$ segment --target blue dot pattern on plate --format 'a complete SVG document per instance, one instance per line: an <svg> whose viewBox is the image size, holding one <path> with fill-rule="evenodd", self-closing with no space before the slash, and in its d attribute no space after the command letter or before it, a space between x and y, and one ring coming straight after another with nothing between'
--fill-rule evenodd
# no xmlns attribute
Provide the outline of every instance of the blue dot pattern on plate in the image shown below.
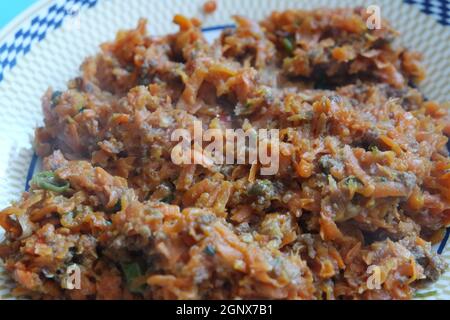
<svg viewBox="0 0 450 320"><path fill-rule="evenodd" d="M428 15L435 17L437 21L441 24L445 26L450 26L450 0L404 0L405 3L414 5L419 7L420 11Z"/></svg>
<svg viewBox="0 0 450 320"><path fill-rule="evenodd" d="M63 22L66 18L75 16L81 8L85 7L90 8L95 6L98 0L67 0L62 3L50 6L46 14L41 16L37 16L32 19L29 26L18 30L14 35L13 40L8 43L2 43L0 46L0 83L3 79L5 70L14 68L20 56L25 55L30 51L33 44L42 41L50 30L60 28ZM78 10L74 10L73 8L77 8Z"/></svg>

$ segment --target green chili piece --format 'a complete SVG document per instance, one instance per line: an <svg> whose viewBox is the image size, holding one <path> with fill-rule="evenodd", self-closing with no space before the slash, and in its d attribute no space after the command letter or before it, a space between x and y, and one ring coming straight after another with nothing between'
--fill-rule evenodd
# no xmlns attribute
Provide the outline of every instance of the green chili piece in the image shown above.
<svg viewBox="0 0 450 320"><path fill-rule="evenodd" d="M378 154L380 151L378 147L374 145L370 145L369 147L369 151L370 151L375 154Z"/></svg>
<svg viewBox="0 0 450 320"><path fill-rule="evenodd" d="M136 279L142 277L143 275L140 267L138 263L122 263L121 266L126 279L127 284L130 291L134 293L141 293L145 290L145 285L144 285L137 287L134 283Z"/></svg>
<svg viewBox="0 0 450 320"><path fill-rule="evenodd" d="M362 183L359 179L354 176L349 176L344 179L344 183L347 187L356 189L357 187L362 185Z"/></svg>
<svg viewBox="0 0 450 320"><path fill-rule="evenodd" d="M55 107L59 102L62 95L62 92L60 91L54 91L52 94L51 98L52 106L53 107Z"/></svg>
<svg viewBox="0 0 450 320"><path fill-rule="evenodd" d="M35 175L31 181L31 185L32 184L42 189L58 193L63 193L68 190L70 186L69 182L62 180L58 179L54 173L53 172L45 171L46 172L41 172Z"/></svg>
<svg viewBox="0 0 450 320"><path fill-rule="evenodd" d="M212 256L213 256L217 253L216 252L215 248L211 245L208 244L205 248L204 251L207 255Z"/></svg>
<svg viewBox="0 0 450 320"><path fill-rule="evenodd" d="M424 298L431 297L437 295L437 291L434 290L434 291L425 292L421 293L415 293L414 298Z"/></svg>
<svg viewBox="0 0 450 320"><path fill-rule="evenodd" d="M283 46L286 51L291 55L293 54L294 50L294 46L292 42L289 38L283 38L282 41Z"/></svg>

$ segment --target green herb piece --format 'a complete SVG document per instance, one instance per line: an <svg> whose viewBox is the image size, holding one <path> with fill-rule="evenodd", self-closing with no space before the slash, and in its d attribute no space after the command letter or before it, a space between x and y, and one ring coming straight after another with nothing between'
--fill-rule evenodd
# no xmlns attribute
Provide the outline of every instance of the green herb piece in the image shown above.
<svg viewBox="0 0 450 320"><path fill-rule="evenodd" d="M344 186L346 186L352 196L353 196L356 191L362 186L363 186L362 182L357 178L354 176L349 176L343 180Z"/></svg>
<svg viewBox="0 0 450 320"><path fill-rule="evenodd" d="M171 182L165 181L158 187L158 191L162 191L165 196L159 201L170 204L175 198L175 193L174 195L175 189L175 187Z"/></svg>
<svg viewBox="0 0 450 320"><path fill-rule="evenodd" d="M208 244L205 248L204 251L207 255L212 256L213 256L217 253L216 252L215 248L211 245Z"/></svg>
<svg viewBox="0 0 450 320"><path fill-rule="evenodd" d="M62 95L62 92L60 91L54 91L52 94L51 99L52 107L55 107L59 102Z"/></svg>
<svg viewBox="0 0 450 320"><path fill-rule="evenodd" d="M170 194L161 200L161 202L168 203L166 204L171 204L172 202L175 198L174 194L172 193Z"/></svg>
<svg viewBox="0 0 450 320"><path fill-rule="evenodd" d="M116 204L110 209L106 211L109 213L116 213L122 210L122 203L120 199L118 200L117 200Z"/></svg>
<svg viewBox="0 0 450 320"><path fill-rule="evenodd" d="M73 108L78 112L76 113L80 113L87 109L86 108L84 104L84 101L79 101L75 104L74 104Z"/></svg>
<svg viewBox="0 0 450 320"><path fill-rule="evenodd" d="M152 83L152 79L151 79L149 74L141 74L139 78L138 79L138 84L142 86L148 86Z"/></svg>
<svg viewBox="0 0 450 320"><path fill-rule="evenodd" d="M135 280L143 276L141 269L138 263L122 263L121 266L126 279L127 285L130 291L134 293L141 293L145 290L145 285L142 285L138 287L136 287L135 282Z"/></svg>
<svg viewBox="0 0 450 320"><path fill-rule="evenodd" d="M381 176L380 177L376 177L376 181L377 180L380 182L385 183L391 181L385 177Z"/></svg>
<svg viewBox="0 0 450 320"><path fill-rule="evenodd" d="M426 292L420 293L416 292L414 296L414 298L424 298L431 297L437 295L438 292L435 290L433 291Z"/></svg>
<svg viewBox="0 0 450 320"><path fill-rule="evenodd" d="M378 147L373 145L372 144L369 148L369 150L375 154L378 154L380 151Z"/></svg>
<svg viewBox="0 0 450 320"><path fill-rule="evenodd" d="M262 196L268 198L270 198L275 192L274 186L270 180L257 180L250 188L247 193L251 196Z"/></svg>
<svg viewBox="0 0 450 320"><path fill-rule="evenodd" d="M340 163L330 155L323 155L319 160L319 166L322 171L327 174L329 174L331 169L334 168L332 167L338 168L340 167Z"/></svg>
<svg viewBox="0 0 450 320"><path fill-rule="evenodd" d="M285 50L291 55L293 54L294 50L294 46L292 42L289 38L283 38L282 40L282 44Z"/></svg>
<svg viewBox="0 0 450 320"><path fill-rule="evenodd" d="M126 67L125 65L125 70L130 73L134 72L135 68L135 66L133 65L127 65Z"/></svg>
<svg viewBox="0 0 450 320"><path fill-rule="evenodd" d="M41 172L35 175L31 181L31 185L32 184L42 189L47 190L58 193L63 193L68 190L70 186L69 182L62 180L58 179L54 173L53 172L45 171L46 172Z"/></svg>
<svg viewBox="0 0 450 320"><path fill-rule="evenodd" d="M347 187L356 189L357 187L362 185L362 183L359 179L354 176L350 176L344 179L344 183Z"/></svg>

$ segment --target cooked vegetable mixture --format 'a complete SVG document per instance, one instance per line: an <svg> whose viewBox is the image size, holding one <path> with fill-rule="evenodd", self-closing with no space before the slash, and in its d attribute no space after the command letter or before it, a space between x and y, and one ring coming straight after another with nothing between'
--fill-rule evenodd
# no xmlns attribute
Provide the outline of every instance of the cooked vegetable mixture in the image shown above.
<svg viewBox="0 0 450 320"><path fill-rule="evenodd" d="M428 100L415 88L425 75L418 54L393 44L398 35L384 20L381 30L368 30L364 8L274 12L260 23L236 15L236 28L225 30L212 45L203 38L198 19L174 16L179 32L163 36L147 36L145 19L133 30L119 32L115 41L101 45L101 53L84 61L80 77L70 81L65 92L49 89L42 99L46 125L36 130L35 149L44 160L44 172L37 174L21 201L0 212L0 224L6 231L6 239L0 245L0 255L17 286L13 293L35 299L411 299L419 285L437 280L447 265L430 247L441 240L450 220L450 157L446 146L450 132L449 106ZM170 154L177 142L170 141L171 133L177 128L193 129L194 121L201 121L204 128L227 129L280 129L280 170L273 176L260 176L260 164L207 164L174 165ZM68 268L75 266L81 270L81 288L70 290L66 284ZM371 286L371 270L378 270L379 286Z"/></svg>

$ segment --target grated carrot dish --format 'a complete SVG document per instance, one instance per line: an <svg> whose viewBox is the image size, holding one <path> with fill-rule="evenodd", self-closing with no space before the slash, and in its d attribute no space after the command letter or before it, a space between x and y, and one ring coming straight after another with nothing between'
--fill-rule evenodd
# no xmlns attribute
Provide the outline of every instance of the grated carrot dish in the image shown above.
<svg viewBox="0 0 450 320"><path fill-rule="evenodd" d="M23 194L21 200L0 212L0 225L6 232L6 238L0 245L0 256L17 287L13 293L35 299L410 299L423 282L437 281L447 265L430 247L441 239L450 221L450 160L447 146L450 124L448 105L426 100L419 90L411 86L425 78L419 55L393 43L399 34L384 20L380 31L366 28L364 9L343 9L291 10L275 12L259 23L240 16L234 17L237 29L226 29L214 43L209 44L202 35L199 21L178 15L173 19L180 31L164 36L147 36L145 19L134 30L120 31L114 41L103 44L99 53L82 63L80 76L70 81L64 93L49 88L42 98L45 125L35 131L35 150L44 160L44 171L33 178L30 191ZM262 163L218 164L205 154L193 154L202 160L199 164L174 164L170 155L176 144L169 138L176 129L194 130L197 120L206 128L216 128L224 138L228 129L280 129L280 168L273 176L261 176ZM80 289L72 290L65 285L67 272L74 266L81 270ZM377 288L370 287L370 271L376 268L381 276Z"/></svg>

